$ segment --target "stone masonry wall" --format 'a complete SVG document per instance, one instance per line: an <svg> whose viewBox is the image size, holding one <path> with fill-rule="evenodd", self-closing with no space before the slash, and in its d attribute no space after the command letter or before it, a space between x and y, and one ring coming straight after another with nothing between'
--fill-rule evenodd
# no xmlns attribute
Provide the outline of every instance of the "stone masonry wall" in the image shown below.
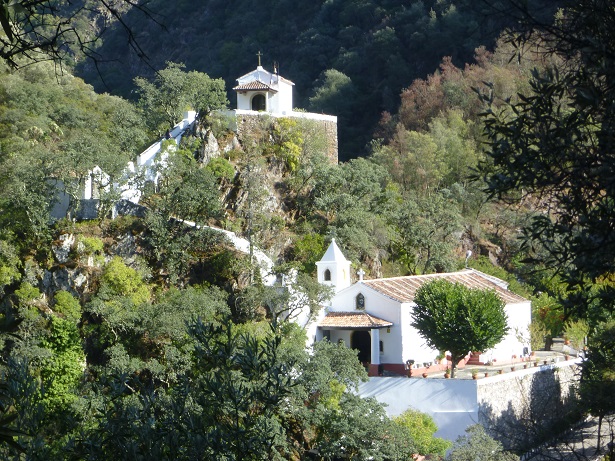
<svg viewBox="0 0 615 461"><path fill-rule="evenodd" d="M576 401L574 391L579 375L578 365L567 362L545 365L477 381L478 420L488 431L506 447L521 450L525 450L552 437L553 431L574 409Z"/></svg>
<svg viewBox="0 0 615 461"><path fill-rule="evenodd" d="M236 132L239 139L244 139L250 133L255 133L262 128L268 117L285 117L303 119L308 120L319 128L324 136L326 141L326 153L331 163L338 164L338 145L337 124L336 117L328 116L320 116L317 114L298 112L281 116L265 113L242 111L233 111L228 114L234 113L236 120L236 124L233 128Z"/></svg>

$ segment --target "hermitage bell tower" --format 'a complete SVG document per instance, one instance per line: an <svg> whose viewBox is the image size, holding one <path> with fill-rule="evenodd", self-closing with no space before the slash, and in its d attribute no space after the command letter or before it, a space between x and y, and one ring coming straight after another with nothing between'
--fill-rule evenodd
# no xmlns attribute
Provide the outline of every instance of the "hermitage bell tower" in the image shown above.
<svg viewBox="0 0 615 461"><path fill-rule="evenodd" d="M320 261L316 262L317 268L317 278L319 283L325 284L333 287L336 293L350 286L350 270L351 262L347 260L337 245L334 238L327 250Z"/></svg>

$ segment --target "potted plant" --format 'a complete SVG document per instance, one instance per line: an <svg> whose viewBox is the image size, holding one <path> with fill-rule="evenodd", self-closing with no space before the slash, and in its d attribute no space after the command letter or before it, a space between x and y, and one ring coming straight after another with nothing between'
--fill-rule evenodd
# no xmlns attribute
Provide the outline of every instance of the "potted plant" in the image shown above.
<svg viewBox="0 0 615 461"><path fill-rule="evenodd" d="M444 379L445 377L446 379L450 378L450 371L449 367L447 367L444 375Z"/></svg>
<svg viewBox="0 0 615 461"><path fill-rule="evenodd" d="M474 379L478 379L478 370L474 369L472 371L472 378Z"/></svg>
<svg viewBox="0 0 615 461"><path fill-rule="evenodd" d="M422 374L423 378L427 378L428 376L429 375L425 372L423 373Z"/></svg>
<svg viewBox="0 0 615 461"><path fill-rule="evenodd" d="M489 375L489 372L485 372L484 375L486 377L490 376Z"/></svg>

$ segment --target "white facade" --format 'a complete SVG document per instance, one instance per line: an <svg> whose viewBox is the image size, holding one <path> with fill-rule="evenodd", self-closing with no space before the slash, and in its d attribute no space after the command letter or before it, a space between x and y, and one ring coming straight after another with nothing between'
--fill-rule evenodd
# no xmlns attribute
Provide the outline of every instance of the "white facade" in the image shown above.
<svg viewBox="0 0 615 461"><path fill-rule="evenodd" d="M318 281L332 286L336 292L329 304L321 312L312 328L308 328L309 338L320 340L325 337L334 342L342 341L350 347L372 349L360 355L362 361L371 363L370 372L373 373L376 365L394 372L403 373L409 361L412 369L434 367L439 352L428 347L420 334L412 325L412 313L416 306L413 300L415 290L428 280L444 278L454 283L461 283L471 288L492 289L504 300L509 330L505 338L493 349L481 352L481 361L511 361L529 352L529 345L518 337L529 338L528 330L531 320L531 302L508 291L505 282L472 269L452 273L370 280L360 280L352 285L346 276L350 270L350 263L333 240L321 261L317 262ZM369 332L370 341L367 340L365 332ZM439 365L445 368L449 363Z"/></svg>
<svg viewBox="0 0 615 461"><path fill-rule="evenodd" d="M365 311L376 317L394 323L391 327L381 331L379 336L382 343L382 350L379 355L381 364L404 364L409 360L413 360L416 368L433 364L439 352L428 347L423 338L415 328L411 326L412 320L411 316L416 304L412 303L401 303L374 290L361 282L357 282L351 286L337 293L330 302L327 312L349 312L356 311L356 299L359 294L363 294L365 301ZM507 315L509 330L506 336L495 348L484 352L481 356L484 361L503 360L510 360L513 355L520 357L523 353L523 348L529 346L517 340L516 331L527 332L531 319L531 305L529 300L525 302L506 304L505 309ZM330 341L343 340L347 345L351 345L351 338L352 330L338 330L330 332Z"/></svg>
<svg viewBox="0 0 615 461"><path fill-rule="evenodd" d="M237 93L237 110L259 111L284 115L288 115L292 112L293 106L293 96L292 92L294 83L282 77L278 74L269 72L259 65L256 69L237 79L238 84L234 89Z"/></svg>

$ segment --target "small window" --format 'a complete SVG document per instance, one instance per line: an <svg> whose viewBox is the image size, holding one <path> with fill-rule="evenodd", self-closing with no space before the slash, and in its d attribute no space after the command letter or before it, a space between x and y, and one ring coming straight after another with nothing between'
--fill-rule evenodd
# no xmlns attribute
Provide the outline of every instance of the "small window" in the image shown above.
<svg viewBox="0 0 615 461"><path fill-rule="evenodd" d="M257 111L265 111L266 109L266 99L264 95L262 94L256 94L252 99L252 110Z"/></svg>
<svg viewBox="0 0 615 461"><path fill-rule="evenodd" d="M356 297L356 309L360 310L364 310L365 308L365 297L360 292Z"/></svg>
<svg viewBox="0 0 615 461"><path fill-rule="evenodd" d="M331 281L331 273L329 269L326 269L324 273L324 281Z"/></svg>
<svg viewBox="0 0 615 461"><path fill-rule="evenodd" d="M384 350L383 345L383 341L379 341L379 349L380 353L383 353L384 352L383 348Z"/></svg>

